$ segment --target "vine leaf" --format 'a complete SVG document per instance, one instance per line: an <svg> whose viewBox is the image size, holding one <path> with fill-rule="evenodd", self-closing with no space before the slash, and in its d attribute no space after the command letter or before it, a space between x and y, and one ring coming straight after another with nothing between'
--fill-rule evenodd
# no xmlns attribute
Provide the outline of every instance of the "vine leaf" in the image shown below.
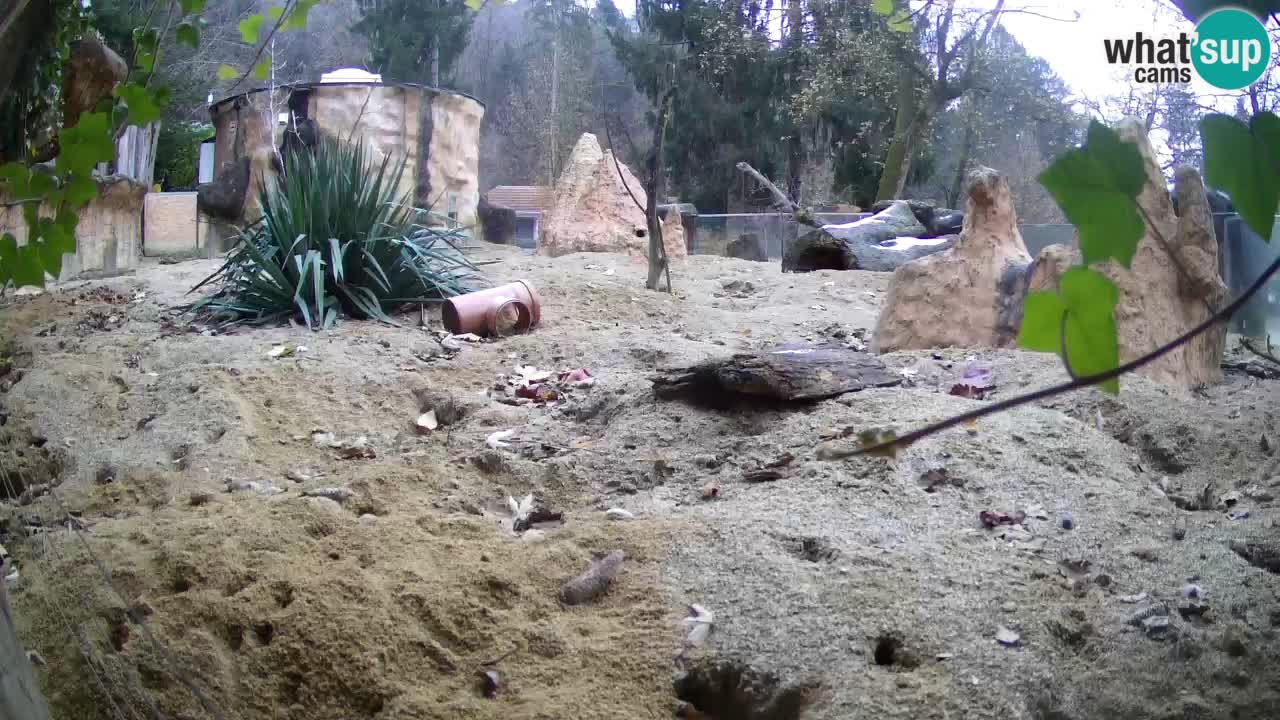
<svg viewBox="0 0 1280 720"><path fill-rule="evenodd" d="M64 198L69 207L77 210L81 208L97 196L97 186L89 173L78 173L72 175L67 185Z"/></svg>
<svg viewBox="0 0 1280 720"><path fill-rule="evenodd" d="M59 134L60 152L55 162L59 172L89 175L97 164L108 162L113 159L115 152L109 112L83 113L75 126L61 130Z"/></svg>
<svg viewBox="0 0 1280 720"><path fill-rule="evenodd" d="M1265 240L1270 241L1280 190L1280 118L1269 112L1256 114L1247 126L1236 118L1221 114L1212 114L1205 117L1200 124L1204 152L1205 180L1208 185L1220 188L1228 193L1234 206L1249 227Z"/></svg>
<svg viewBox="0 0 1280 720"><path fill-rule="evenodd" d="M305 30L308 13L320 0L297 0L295 7L289 16L282 25L282 29L287 30Z"/></svg>
<svg viewBox="0 0 1280 720"><path fill-rule="evenodd" d="M28 167L15 161L0 166L0 182L7 184L9 193L16 198L24 198L30 196L30 182L32 174Z"/></svg>
<svg viewBox="0 0 1280 720"><path fill-rule="evenodd" d="M1119 363L1119 348L1114 316L1114 310L1119 298L1118 290L1110 280L1096 271L1082 267L1075 267L1064 273L1060 281L1058 293L1046 291L1028 293L1024 305L1024 314L1017 345L1028 350L1055 353L1062 357L1074 377L1086 377L1114 369ZM1101 389L1115 395L1119 390L1119 380L1114 378L1101 383Z"/></svg>
<svg viewBox="0 0 1280 720"><path fill-rule="evenodd" d="M872 9L875 14L884 15L888 15L892 14L894 9L893 4L893 0L873 0Z"/></svg>
<svg viewBox="0 0 1280 720"><path fill-rule="evenodd" d="M219 80L228 81L235 80L239 75L239 71L230 65L222 64L217 71L217 76Z"/></svg>
<svg viewBox="0 0 1280 720"><path fill-rule="evenodd" d="M116 96L124 102L128 109L127 124L143 127L160 119L161 113L152 95L147 88L136 83L130 83L117 87Z"/></svg>
<svg viewBox="0 0 1280 720"><path fill-rule="evenodd" d="M1085 146L1062 153L1039 177L1039 181L1053 196L1067 218L1078 230L1080 247L1085 265L1113 258L1128 268L1143 233L1144 223L1137 210L1136 199L1146 182L1144 162L1136 146L1121 139L1117 132L1096 121L1091 121Z"/></svg>
<svg viewBox="0 0 1280 720"><path fill-rule="evenodd" d="M273 22L278 21L283 16L284 10L284 6L276 6L269 9L268 14L268 18Z"/></svg>
<svg viewBox="0 0 1280 720"><path fill-rule="evenodd" d="M253 15L239 22L238 28L242 41L247 44L254 45L258 42L260 31L266 19L263 15Z"/></svg>
<svg viewBox="0 0 1280 720"><path fill-rule="evenodd" d="M271 57L264 55L256 64L253 70L254 77L259 80L267 80L270 74L271 66Z"/></svg>
<svg viewBox="0 0 1280 720"><path fill-rule="evenodd" d="M14 286L20 288L26 286L44 286L44 270L37 255L37 248L29 244L19 247L13 234L5 233L0 239L0 272L4 273L13 282Z"/></svg>
<svg viewBox="0 0 1280 720"><path fill-rule="evenodd" d="M188 14L201 13L204 9L206 4L206 0L180 0L181 7L184 13Z"/></svg>
<svg viewBox="0 0 1280 720"><path fill-rule="evenodd" d="M183 22L177 26L175 33L177 42L185 44L194 49L199 46L199 31L195 24L188 22Z"/></svg>

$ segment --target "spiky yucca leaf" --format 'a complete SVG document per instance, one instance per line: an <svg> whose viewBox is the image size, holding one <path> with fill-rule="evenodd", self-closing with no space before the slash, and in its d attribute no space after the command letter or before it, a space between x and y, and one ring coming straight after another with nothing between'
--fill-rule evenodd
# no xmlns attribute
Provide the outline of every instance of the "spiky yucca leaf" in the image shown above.
<svg viewBox="0 0 1280 720"><path fill-rule="evenodd" d="M398 190L405 166L404 158L392 165L390 156L373 165L364 146L325 139L309 152L292 153L285 159L283 176L264 183L259 195L263 216L244 230L222 267L192 290L216 283L216 292L185 307L226 323L279 321L298 316L311 329L331 327L340 314L395 324L390 315L404 304L433 302L470 291L479 278L477 267L465 256L462 245L467 235L461 230L429 226L430 213L413 207L408 196Z"/></svg>

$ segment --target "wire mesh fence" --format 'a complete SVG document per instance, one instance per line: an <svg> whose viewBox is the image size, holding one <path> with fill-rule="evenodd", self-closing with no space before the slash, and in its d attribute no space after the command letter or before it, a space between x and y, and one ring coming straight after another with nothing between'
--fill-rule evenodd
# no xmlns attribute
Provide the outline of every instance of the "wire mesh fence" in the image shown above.
<svg viewBox="0 0 1280 720"><path fill-rule="evenodd" d="M142 674L164 678L190 693L205 717L221 720L226 715L195 682L147 622L143 608L129 602L113 581L113 575L87 524L67 507L53 482L43 486L11 468L0 466L0 517L9 547L23 544L24 562L3 581L26 593L29 586L41 588L33 599L46 609L45 617L56 623L91 683L80 690L93 696L98 716L115 720L162 720L170 716L160 710ZM126 659L113 644L113 638L135 634L143 639L141 649ZM66 674L74 670L64 664L55 669ZM15 717L19 720L39 718L37 713ZM5 573L11 573L12 561L5 564ZM1 675L15 668L0 668ZM102 623L111 628L104 634Z"/></svg>

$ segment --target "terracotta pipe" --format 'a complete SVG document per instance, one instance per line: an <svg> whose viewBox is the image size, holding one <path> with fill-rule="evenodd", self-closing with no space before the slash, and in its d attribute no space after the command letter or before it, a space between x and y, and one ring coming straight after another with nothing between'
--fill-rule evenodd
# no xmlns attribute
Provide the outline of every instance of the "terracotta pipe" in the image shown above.
<svg viewBox="0 0 1280 720"><path fill-rule="evenodd" d="M536 290L531 283L521 280L496 287L456 296L445 301L442 308L442 321L446 329L453 334L473 333L478 334L496 334L497 325L490 325L489 316L493 315L494 322L500 321L503 312L510 314L513 310L500 311L501 303L495 304L496 300L514 301L515 322L514 327L516 332L524 332L540 323L540 299Z"/></svg>
<svg viewBox="0 0 1280 720"><path fill-rule="evenodd" d="M527 304L513 298L494 298L485 316L485 328L489 336L496 337L503 337L527 332L531 326L532 314Z"/></svg>

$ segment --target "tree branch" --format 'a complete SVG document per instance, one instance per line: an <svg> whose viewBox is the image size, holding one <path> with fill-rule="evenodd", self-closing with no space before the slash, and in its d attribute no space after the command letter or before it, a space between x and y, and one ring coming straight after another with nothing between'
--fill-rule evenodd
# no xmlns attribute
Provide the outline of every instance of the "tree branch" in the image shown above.
<svg viewBox="0 0 1280 720"><path fill-rule="evenodd" d="M1241 345L1254 354L1277 365L1280 365L1280 359L1272 353L1268 351L1264 351L1255 347L1252 342L1252 338L1241 338ZM1267 346L1270 346L1269 341Z"/></svg>
<svg viewBox="0 0 1280 720"><path fill-rule="evenodd" d="M800 211L800 207L793 202L773 183L749 164L745 162L740 162L735 165L738 170L750 176L766 188L774 199L775 205L786 209L790 212L795 213Z"/></svg>
<svg viewBox="0 0 1280 720"><path fill-rule="evenodd" d="M643 212L647 212L647 208L642 204L638 200L629 186L622 172L617 156L617 152L611 137L611 133L609 127L609 119L607 115L604 123L606 134L606 138L609 144L610 154L613 159L616 171L625 189L639 210Z"/></svg>
<svg viewBox="0 0 1280 720"><path fill-rule="evenodd" d="M280 16L258 48L257 52L245 71L230 88L225 91L228 95L232 94L247 78L259 61L266 48L277 32L291 15L297 4L296 0L286 0L286 4Z"/></svg>
<svg viewBox="0 0 1280 720"><path fill-rule="evenodd" d="M893 440L843 453L833 458L845 457L903 449L920 440L947 429L990 415L1075 390L1087 387L1120 377L1152 362L1182 346L1219 323L1227 320L1265 286L1268 280L1280 270L1279 257L1243 293L1227 306L1192 329L1170 342L1144 355L1105 372L1087 376L1004 400L958 415L911 432Z"/></svg>

